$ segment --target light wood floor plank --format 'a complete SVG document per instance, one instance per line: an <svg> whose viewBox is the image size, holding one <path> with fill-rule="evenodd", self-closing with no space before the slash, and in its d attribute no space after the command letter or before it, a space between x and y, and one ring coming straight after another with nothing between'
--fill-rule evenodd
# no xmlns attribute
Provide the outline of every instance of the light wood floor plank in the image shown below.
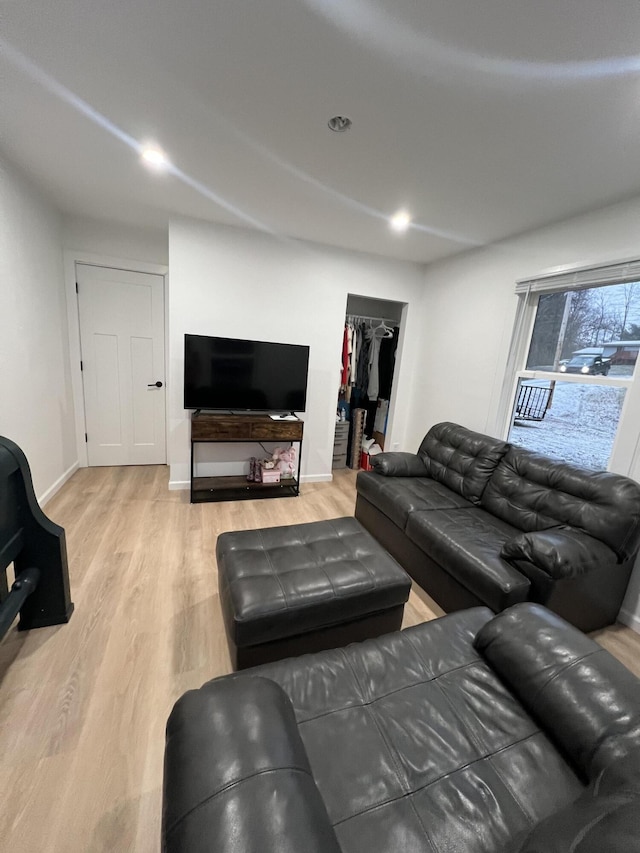
<svg viewBox="0 0 640 853"><path fill-rule="evenodd" d="M168 470L158 465L145 467L80 469L46 508L47 515L66 528L72 591L76 609L69 624L20 634L13 628L0 645L0 784L3 794L0 816L0 849L20 853L157 853L159 842L164 725L172 704L183 692L231 670L217 592L215 545L219 532L305 522L354 514L356 476L350 470L336 472L333 482L305 485L297 499L190 505L187 492L168 492ZM640 675L640 635L616 625L597 634L595 639ZM441 609L415 584L405 611L404 628L443 614Z"/></svg>

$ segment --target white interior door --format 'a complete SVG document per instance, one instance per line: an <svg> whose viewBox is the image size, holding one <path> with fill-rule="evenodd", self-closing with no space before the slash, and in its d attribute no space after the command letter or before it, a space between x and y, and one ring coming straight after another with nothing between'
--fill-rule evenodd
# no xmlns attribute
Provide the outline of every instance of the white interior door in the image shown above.
<svg viewBox="0 0 640 853"><path fill-rule="evenodd" d="M164 282L162 276L77 263L77 274L82 366L89 465L165 464L166 460L165 421L164 310Z"/></svg>

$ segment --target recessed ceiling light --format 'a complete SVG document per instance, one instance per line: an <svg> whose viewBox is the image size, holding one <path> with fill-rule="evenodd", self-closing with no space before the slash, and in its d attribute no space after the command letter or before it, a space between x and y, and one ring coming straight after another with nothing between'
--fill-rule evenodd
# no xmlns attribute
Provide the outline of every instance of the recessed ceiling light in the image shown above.
<svg viewBox="0 0 640 853"><path fill-rule="evenodd" d="M328 122L328 126L332 131L337 132L344 132L351 128L352 124L352 120L347 117L343 116L333 116Z"/></svg>
<svg viewBox="0 0 640 853"><path fill-rule="evenodd" d="M169 162L166 156L159 148L151 146L146 146L141 149L141 158L145 164L157 170L163 170L168 168Z"/></svg>
<svg viewBox="0 0 640 853"><path fill-rule="evenodd" d="M403 210L400 210L391 217L389 221L392 229L398 232L403 232L407 230L410 224L411 220L409 213Z"/></svg>

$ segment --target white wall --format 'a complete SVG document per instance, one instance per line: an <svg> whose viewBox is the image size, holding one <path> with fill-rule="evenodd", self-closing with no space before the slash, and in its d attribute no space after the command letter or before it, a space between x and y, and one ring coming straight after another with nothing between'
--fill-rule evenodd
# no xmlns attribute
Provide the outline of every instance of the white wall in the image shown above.
<svg viewBox="0 0 640 853"><path fill-rule="evenodd" d="M514 291L516 281L564 266L591 265L640 255L640 197L630 201L595 212L498 244L463 254L451 260L429 265L425 272L426 288L422 321L424 332L421 351L425 364L445 364L445 369L427 369L418 376L413 411L427 429L433 423L447 419L464 423L474 429L493 431L517 303Z"/></svg>
<svg viewBox="0 0 640 853"><path fill-rule="evenodd" d="M309 383L304 437L302 474L305 479L330 479L342 338L348 292L409 303L398 352L401 367L393 384L398 403L390 430L391 447L403 449L413 443L408 428L411 376L415 363L419 336L418 309L424 286L421 266L299 241L281 239L253 231L180 218L171 221L169 229L170 280L169 287L169 444L170 480L174 487L187 483L189 475L189 418L183 407L183 335L189 333L258 339L310 345Z"/></svg>
<svg viewBox="0 0 640 853"><path fill-rule="evenodd" d="M62 221L62 236L64 248L68 250L76 250L114 258L148 262L164 265L168 264L168 242L167 229L150 229L126 225L105 220L65 215Z"/></svg>
<svg viewBox="0 0 640 853"><path fill-rule="evenodd" d="M584 266L640 256L640 197L489 247L471 252L427 267L425 274L426 287L422 319L423 333L420 361L426 369L416 372L411 420L422 425L423 433L435 422L451 420L481 431L498 434L498 405L516 310L515 282L561 266ZM636 567L621 615L626 622L640 628L640 570ZM640 481L640 459L630 474Z"/></svg>
<svg viewBox="0 0 640 853"><path fill-rule="evenodd" d="M77 464L73 407L71 394L60 216L17 170L0 157L0 433L12 439L23 449L29 461L37 497L44 500L72 473Z"/></svg>

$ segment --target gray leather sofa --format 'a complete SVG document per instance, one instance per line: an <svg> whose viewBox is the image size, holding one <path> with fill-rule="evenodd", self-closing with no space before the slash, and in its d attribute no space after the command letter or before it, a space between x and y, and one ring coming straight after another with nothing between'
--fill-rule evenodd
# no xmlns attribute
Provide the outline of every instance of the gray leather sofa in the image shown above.
<svg viewBox="0 0 640 853"><path fill-rule="evenodd" d="M494 617L487 608L476 608L345 648L289 659L218 679L184 695L174 707L167 726L162 836L164 853L434 853L638 853L640 849L640 681L598 645L544 608L522 603Z"/></svg>
<svg viewBox="0 0 640 853"><path fill-rule="evenodd" d="M372 457L373 471L358 473L356 516L426 592L448 611L484 604L497 612L517 602L529 600L543 604L586 632L615 622L640 543L640 485L631 479L607 472L592 472L538 455L452 423L439 423L430 429L417 453L385 453Z"/></svg>

